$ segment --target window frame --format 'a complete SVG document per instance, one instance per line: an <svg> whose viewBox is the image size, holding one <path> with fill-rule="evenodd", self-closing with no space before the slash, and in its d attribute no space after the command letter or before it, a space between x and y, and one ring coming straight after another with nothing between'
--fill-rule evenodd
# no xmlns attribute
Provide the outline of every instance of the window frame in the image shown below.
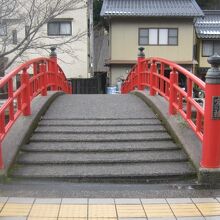
<svg viewBox="0 0 220 220"><path fill-rule="evenodd" d="M169 29L167 28L158 28L158 45L162 46L166 46L169 45ZM167 43L165 44L160 44L160 30L167 30Z"/></svg>
<svg viewBox="0 0 220 220"><path fill-rule="evenodd" d="M47 23L47 35L50 36L72 36L72 20L70 19L63 19L59 20L54 20ZM61 28L61 24L63 23L69 23L70 27L70 34L62 34L60 33L61 31L60 32ZM59 34L53 34L49 33L49 25L53 23L54 25L54 23L59 25Z"/></svg>
<svg viewBox="0 0 220 220"><path fill-rule="evenodd" d="M148 28L139 28L138 32L139 30L138 35L138 43L140 46L144 45L142 46L147 45L149 44L149 30ZM148 36L147 39L148 37L147 43L148 41L148 44L141 44L140 39L141 41L141 33L140 35L141 31L142 30L147 30L148 32ZM142 38L143 38L143 37L142 36Z"/></svg>
<svg viewBox="0 0 220 220"><path fill-rule="evenodd" d="M173 46L178 46L179 44L179 29L177 28L168 28L168 45ZM176 30L177 32L177 36L175 37L177 39L177 43L175 44L169 44L169 41L170 37L174 38L173 36L169 36L169 34L171 30Z"/></svg>
<svg viewBox="0 0 220 220"><path fill-rule="evenodd" d="M8 30L7 29L7 25L4 21L4 23L0 23L0 28L5 28L5 33L3 34L2 35L0 31L0 37L4 37L7 36L8 32L7 34Z"/></svg>
<svg viewBox="0 0 220 220"><path fill-rule="evenodd" d="M209 57L213 55L214 55L215 51L214 49L215 47L215 42L219 42L220 45L220 40L213 40L205 39L203 40L202 41L202 57ZM210 55L204 55L204 49L203 51L204 42L207 42L208 41L212 43L212 54Z"/></svg>
<svg viewBox="0 0 220 220"><path fill-rule="evenodd" d="M178 46L179 44L179 29L177 28L165 28L167 27L157 28L152 27L148 28L139 28L138 31L138 44L141 46ZM151 44L149 43L150 35L149 37L150 33L150 29L157 29L157 44ZM162 44L158 43L160 42L160 30L168 30L167 40L167 44ZM177 43L175 44L169 44L169 38L170 38L169 34L170 30L176 30L177 32L177 37L176 35L177 41ZM141 39L141 35L140 34L141 30L148 30L148 43L146 44L141 44L140 39Z"/></svg>
<svg viewBox="0 0 220 220"><path fill-rule="evenodd" d="M202 57L209 57L213 55L214 51L214 41L212 40L202 40ZM212 43L212 55L204 55L204 42L206 42L209 41Z"/></svg>

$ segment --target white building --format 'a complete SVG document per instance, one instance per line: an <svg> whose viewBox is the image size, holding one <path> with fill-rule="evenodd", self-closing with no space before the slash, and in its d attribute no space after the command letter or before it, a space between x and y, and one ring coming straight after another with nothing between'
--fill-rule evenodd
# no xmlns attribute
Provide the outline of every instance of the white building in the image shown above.
<svg viewBox="0 0 220 220"><path fill-rule="evenodd" d="M40 4L41 0L36 0L39 8L33 9L32 16L34 24L30 24L31 19L23 17L28 15L25 12L26 8L25 6L29 7L30 1L22 0L25 4L20 7L20 11L12 14L8 17L0 18L0 55L3 50L9 51L14 48L14 52L4 56L7 57L9 63L17 53L18 55L29 39L30 41L29 49L20 55L18 57L11 67L6 70L6 73L19 64L36 57L43 56L49 57L49 48L53 45L57 46L58 63L64 71L68 79L69 78L85 78L89 77L88 68L89 64L88 24L88 6L87 1L79 1L75 6L79 9L72 9L70 8L57 16L51 17L49 21L45 22L43 26L37 31L36 35L30 34L34 27L38 25L44 15L46 10L51 10L51 8L45 9L40 10ZM50 5L57 1L50 1ZM23 46L19 46L23 40ZM28 38L24 41L26 36ZM33 37L34 40L30 39ZM16 47L19 47L17 50ZM1 14L1 8L0 13Z"/></svg>

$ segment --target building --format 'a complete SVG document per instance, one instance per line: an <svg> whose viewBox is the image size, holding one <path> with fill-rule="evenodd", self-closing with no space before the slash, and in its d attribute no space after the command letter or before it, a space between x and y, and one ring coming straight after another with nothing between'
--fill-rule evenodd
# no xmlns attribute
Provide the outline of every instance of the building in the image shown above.
<svg viewBox="0 0 220 220"><path fill-rule="evenodd" d="M207 61L207 58L217 52L220 56L220 10L214 10L216 11L211 10L204 11L204 17L200 18L198 18L195 25L197 37L197 53L198 65L197 74L203 79L208 70L209 67L210 69L210 65Z"/></svg>
<svg viewBox="0 0 220 220"><path fill-rule="evenodd" d="M22 50L22 46L17 49L15 48L24 41L23 46L24 49L27 43L30 39L30 43L27 50L26 50L15 60L10 68L6 70L6 73L19 64L36 57L43 56L49 57L49 54L51 45L57 45L58 62L66 74L67 78L85 78L90 77L89 70L89 24L88 26L89 18L88 1L72 1L77 3L75 7L79 9L70 8L55 16L51 16L48 22L46 16L44 21L46 21L42 27L38 30L32 41L33 34L30 34L34 27L38 25L42 21L44 14L50 10L50 4L54 2L45 1L48 7L46 10L41 1L36 1L35 4L37 9L30 10L30 19L22 17L22 10L26 9L26 4L32 5L30 1L23 0L24 4L19 10L18 12L12 14L8 17L0 18L0 46L7 46L7 50L15 49L14 51L6 56L9 62ZM41 12L40 6L44 7ZM34 23L31 23L32 19ZM0 49L0 55L1 53L1 47Z"/></svg>
<svg viewBox="0 0 220 220"><path fill-rule="evenodd" d="M109 66L109 73L111 85L114 85L120 77L125 77L125 73L129 71L132 65L136 62L137 52L137 48L141 46L145 48L146 57L162 57L173 61L192 71L193 67L196 63L195 58L195 39L194 20L198 17L203 16L203 12L197 4L195 0L104 0L101 13L109 22L109 42L110 50L109 59L107 63Z"/></svg>

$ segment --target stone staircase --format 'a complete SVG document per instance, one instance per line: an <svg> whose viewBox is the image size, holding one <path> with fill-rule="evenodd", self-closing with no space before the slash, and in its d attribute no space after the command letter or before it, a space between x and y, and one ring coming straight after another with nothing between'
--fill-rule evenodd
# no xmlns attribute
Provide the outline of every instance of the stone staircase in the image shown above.
<svg viewBox="0 0 220 220"><path fill-rule="evenodd" d="M22 147L17 159L14 167L11 172L11 176L15 178L29 178L61 180L66 180L76 182L120 182L132 183L166 182L187 179L191 180L195 178L196 173L183 150L174 142L161 123L147 106L135 96L129 95L66 95L58 98L51 106L41 121L27 144Z"/></svg>

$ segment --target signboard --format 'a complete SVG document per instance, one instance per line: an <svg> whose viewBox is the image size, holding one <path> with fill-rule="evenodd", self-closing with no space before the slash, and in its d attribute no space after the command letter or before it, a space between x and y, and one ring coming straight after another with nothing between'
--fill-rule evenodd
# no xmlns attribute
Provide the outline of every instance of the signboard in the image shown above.
<svg viewBox="0 0 220 220"><path fill-rule="evenodd" d="M212 119L216 120L220 120L220 96L214 96L212 102Z"/></svg>

